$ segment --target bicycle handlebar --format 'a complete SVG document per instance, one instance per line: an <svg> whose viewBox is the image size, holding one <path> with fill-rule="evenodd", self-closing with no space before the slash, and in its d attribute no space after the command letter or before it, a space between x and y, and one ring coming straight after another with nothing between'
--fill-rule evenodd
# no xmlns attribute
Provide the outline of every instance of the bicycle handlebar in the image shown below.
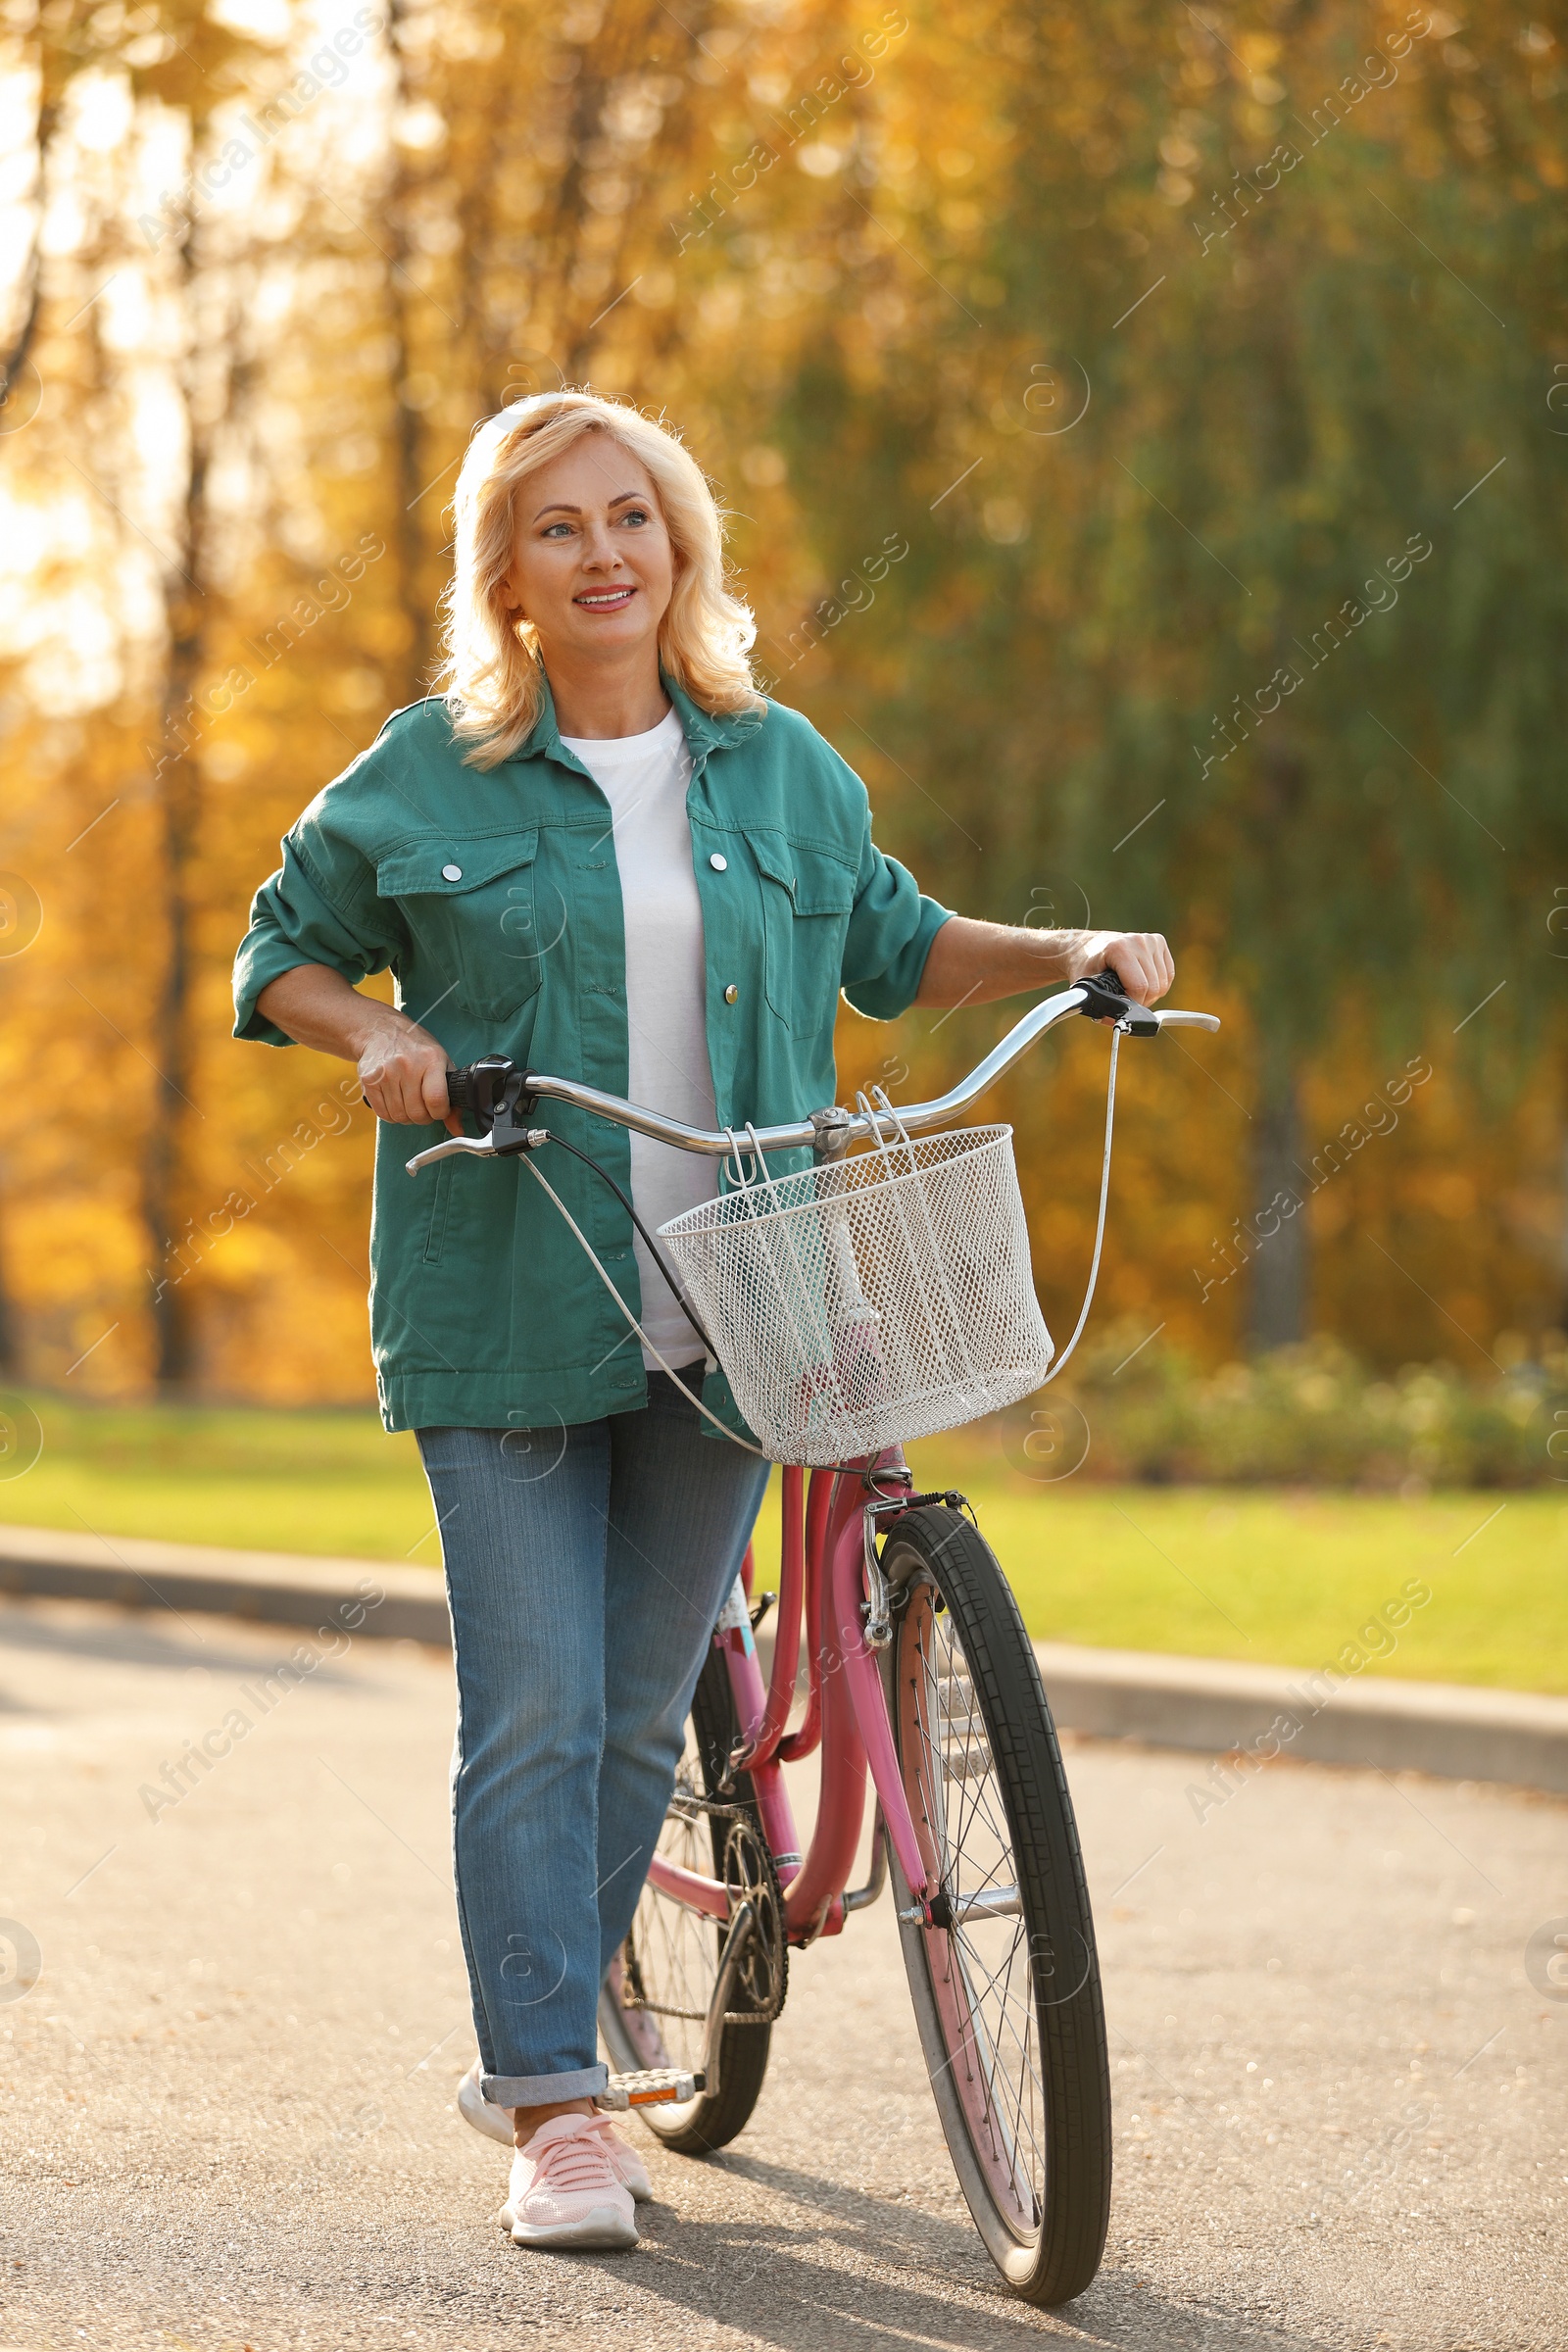
<svg viewBox="0 0 1568 2352"><path fill-rule="evenodd" d="M763 1152L810 1147L819 1160L839 1157L853 1142L935 1128L965 1109L1044 1032L1074 1013L1111 1022L1126 1035L1152 1036L1168 1026L1218 1030L1218 1016L1200 1012L1146 1007L1127 999L1109 974L1089 976L1032 1007L965 1078L940 1099L889 1112L879 1110L849 1112L836 1105L817 1110L802 1121L751 1130ZM508 1156L544 1140L543 1132L518 1124L515 1115L539 1100L559 1101L686 1152L725 1158L736 1147L731 1132L699 1130L583 1083L520 1070L506 1056L494 1055L447 1074L452 1106L489 1124L483 1138L451 1137L417 1153L406 1163L411 1176L450 1155Z"/></svg>

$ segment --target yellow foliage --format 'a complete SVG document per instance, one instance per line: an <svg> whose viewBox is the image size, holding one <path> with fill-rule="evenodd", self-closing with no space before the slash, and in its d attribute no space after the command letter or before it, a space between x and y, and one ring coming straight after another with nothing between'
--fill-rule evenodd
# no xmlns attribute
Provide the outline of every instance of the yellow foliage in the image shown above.
<svg viewBox="0 0 1568 2352"><path fill-rule="evenodd" d="M1125 705L1178 698L1183 649L1132 623L1166 591L1107 524L1148 506L1131 439L1114 462L1057 426L1079 396L1069 353L1083 320L1135 304L1116 350L1142 354L1140 429L1169 428L1161 339L1191 333L1210 179L1265 158L1292 101L1334 87L1348 6L1291 35L1147 5L830 6L705 12L700 34L657 0L561 10L511 0L404 14L312 94L220 202L199 176L300 62L219 29L195 0L166 0L137 35L39 33L50 185L78 227L45 255L27 362L50 396L1 446L16 528L1 584L17 652L1 684L8 792L1 863L42 906L35 938L0 931L0 1080L14 1112L0 1167L0 1329L33 1379L93 1394L136 1392L155 1378L280 1401L370 1394L363 1300L371 1136L340 1064L231 1044L225 979L250 898L298 809L431 680L451 478L475 418L519 394L585 379L670 414L735 512L734 549L769 672L868 775L882 835L945 897L959 858L972 910L1040 922L1056 903L1039 870L1047 767L938 744L919 776L865 731L868 715L991 624L1005 577L1015 651L951 694L1034 698L1031 647L1049 641L1107 685L1094 712L1040 711L1058 775ZM1308 1193L1312 1321L1382 1360L1489 1350L1499 1328L1539 1330L1560 1209L1562 1073L1545 1051L1502 1107L1447 1039L1412 1102ZM1245 1348L1244 1251L1260 1051L1249 996L1199 870L1178 931L1180 999L1223 1013L1221 1036L1126 1048L1102 1308L1222 1364ZM1090 1258L1106 1041L1085 1023L1016 1070L989 1109L1015 1122L1043 1296L1054 1330L1070 1329ZM1408 175L1465 167L1500 205L1521 172L1563 184L1561 119L1498 33L1488 84L1512 72L1506 133L1441 103L1459 66L1429 42L1362 111ZM938 1090L990 1045L1009 1010L842 1024L843 1091L878 1080L905 1099ZM844 509L952 533L888 585L880 610L800 649L804 621L840 577ZM1387 1082L1389 1059L1351 1008L1304 1066L1301 1107L1307 1162ZM88 62L122 81L126 134L99 149L73 130L69 86ZM1278 617L1266 587L1237 620L1238 679L1266 674ZM1045 239L1054 270L1042 310L1019 309L1009 271ZM1223 481L1245 436L1222 421L1204 447ZM1365 234L1359 195L1317 240ZM1250 263L1227 279L1239 319L1258 291ZM1350 125L1312 166L1328 175L1363 129ZM1350 461L1327 413L1314 419L1331 465ZM1295 521L1330 520L1318 476ZM1142 922L1132 884L1106 919Z"/></svg>

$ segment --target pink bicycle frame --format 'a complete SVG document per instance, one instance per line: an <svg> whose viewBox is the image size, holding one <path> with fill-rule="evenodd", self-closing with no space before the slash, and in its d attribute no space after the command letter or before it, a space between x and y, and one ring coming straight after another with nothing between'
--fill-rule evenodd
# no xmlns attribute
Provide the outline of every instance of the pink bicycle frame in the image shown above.
<svg viewBox="0 0 1568 2352"><path fill-rule="evenodd" d="M863 1822L865 1779L869 1767L886 1835L917 1901L933 1892L915 1833L894 1745L877 1654L866 1639L863 1512L870 1497L861 1475L874 1467L879 1490L911 1485L900 1448L811 1474L808 1500L801 1468L783 1470L781 1572L776 1640L770 1679L764 1687L750 1625L714 1636L724 1652L742 1737L735 1764L749 1775L785 1898L785 1923L790 1941L803 1944L843 1928L845 1890L854 1866ZM723 1884L655 1855L648 1880L668 1897L717 1919L728 1917L731 1899ZM818 1814L809 1849L802 1856L781 1765L809 1754L821 1742ZM803 1622L808 1643L808 1694L805 1721L793 1736L784 1731L795 1693ZM748 1550L743 1578L751 1591L753 1558Z"/></svg>

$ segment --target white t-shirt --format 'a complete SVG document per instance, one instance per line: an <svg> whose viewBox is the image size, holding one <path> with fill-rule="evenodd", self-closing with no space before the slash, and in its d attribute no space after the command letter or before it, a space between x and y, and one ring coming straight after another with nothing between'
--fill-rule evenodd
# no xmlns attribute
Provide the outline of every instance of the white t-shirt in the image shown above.
<svg viewBox="0 0 1568 2352"><path fill-rule="evenodd" d="M611 806L624 921L630 1101L688 1124L711 1130L716 1124L716 1107L707 1042L704 936L686 802L693 764L678 715L672 709L656 728L633 737L608 739L561 738L602 790ZM656 1230L671 1217L716 1196L716 1162L632 1134L630 1138L632 1198L643 1220ZM633 1248L641 1283L643 1327L667 1362L678 1367L703 1355L703 1345L637 1234Z"/></svg>

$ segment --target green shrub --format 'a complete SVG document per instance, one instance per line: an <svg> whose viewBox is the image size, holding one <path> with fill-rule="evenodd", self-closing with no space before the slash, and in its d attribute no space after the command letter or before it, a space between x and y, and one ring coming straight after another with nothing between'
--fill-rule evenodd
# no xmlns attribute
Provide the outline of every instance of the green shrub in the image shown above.
<svg viewBox="0 0 1568 2352"><path fill-rule="evenodd" d="M1407 1366L1393 1378L1374 1377L1335 1341L1316 1341L1204 1374L1175 1348L1138 1345L1138 1332L1122 1327L1080 1350L1059 1384L1020 1409L1004 1439L1018 1445L1041 1410L1076 1406L1088 1427L1087 1476L1158 1482L1305 1483L1391 1490L1452 1486L1518 1487L1568 1481L1568 1349L1560 1343L1483 1381L1470 1380L1449 1365Z"/></svg>

